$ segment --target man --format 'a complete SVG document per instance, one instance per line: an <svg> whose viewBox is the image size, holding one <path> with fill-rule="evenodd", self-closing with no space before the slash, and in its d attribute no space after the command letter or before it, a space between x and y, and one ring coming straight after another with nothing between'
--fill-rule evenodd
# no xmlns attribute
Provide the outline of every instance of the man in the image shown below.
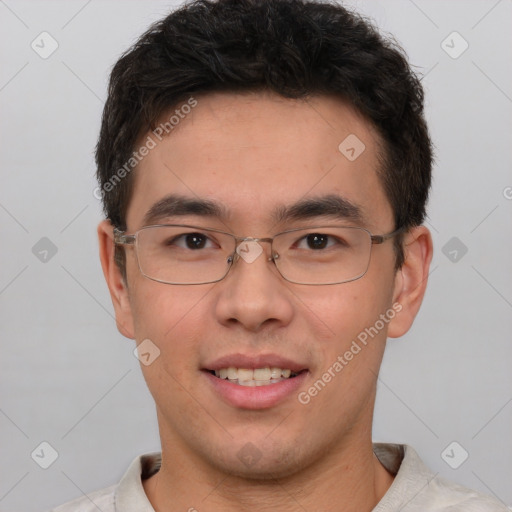
<svg viewBox="0 0 512 512"><path fill-rule="evenodd" d="M149 512L258 510L307 511L491 511L507 510L494 500L440 479L428 470L410 446L373 444L371 434L377 377L387 338L403 336L413 323L425 291L432 252L431 233L422 225L431 178L432 148L423 115L423 92L399 48L381 38L370 24L338 5L285 0L225 0L191 2L151 28L113 69L97 151L98 176L107 219L98 228L101 260L121 333L137 342L144 376L157 406L162 452L137 458L119 484L60 507L56 511Z"/></svg>

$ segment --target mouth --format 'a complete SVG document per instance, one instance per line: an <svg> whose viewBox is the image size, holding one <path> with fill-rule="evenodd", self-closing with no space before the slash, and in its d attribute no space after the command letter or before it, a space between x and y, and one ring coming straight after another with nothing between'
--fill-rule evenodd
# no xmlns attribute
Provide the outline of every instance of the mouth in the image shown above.
<svg viewBox="0 0 512 512"><path fill-rule="evenodd" d="M206 378L206 384L215 396L219 398L229 405L238 409L269 409L291 399L308 381L310 371L305 364L276 354L263 353L251 355L239 353L222 356L214 361L206 362L201 369L203 374Z"/></svg>
<svg viewBox="0 0 512 512"><path fill-rule="evenodd" d="M212 375L222 380L226 380L233 384L249 387L266 386L279 383L285 380L296 378L299 374L308 371L305 369L295 372L288 368L270 367L268 366L254 369L248 368L239 368L232 366L213 370L206 370Z"/></svg>

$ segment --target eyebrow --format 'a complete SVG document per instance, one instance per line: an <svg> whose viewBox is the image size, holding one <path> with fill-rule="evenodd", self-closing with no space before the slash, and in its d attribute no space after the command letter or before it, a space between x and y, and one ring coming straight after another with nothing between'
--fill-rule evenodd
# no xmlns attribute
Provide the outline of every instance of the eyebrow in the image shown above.
<svg viewBox="0 0 512 512"><path fill-rule="evenodd" d="M143 221L144 225L148 225L155 224L168 217L178 216L195 215L205 217L227 218L227 212L223 205L210 200L190 198L180 195L172 194L166 196L151 206L144 216Z"/></svg>
<svg viewBox="0 0 512 512"><path fill-rule="evenodd" d="M289 206L282 206L278 208L274 214L276 222L281 223L285 223L289 221L306 220L318 217L331 217L337 219L347 220L356 223L365 224L365 216L361 207L341 196L334 194L330 194L320 197L303 199Z"/></svg>
<svg viewBox="0 0 512 512"><path fill-rule="evenodd" d="M313 219L319 217L329 217L351 221L357 223L364 223L365 219L362 208L343 197L335 194L330 194L320 197L303 199L290 205L279 206L273 212L272 217L276 223L282 224L287 222ZM174 194L170 194L155 203L145 214L143 220L144 226L156 224L169 217L193 215L204 217L212 217L226 220L229 216L228 211L222 204L206 199L188 197Z"/></svg>

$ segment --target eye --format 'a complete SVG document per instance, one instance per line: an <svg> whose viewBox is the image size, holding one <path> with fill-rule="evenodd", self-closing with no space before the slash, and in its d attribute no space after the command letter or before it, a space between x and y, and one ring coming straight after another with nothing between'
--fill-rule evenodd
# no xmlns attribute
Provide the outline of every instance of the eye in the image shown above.
<svg viewBox="0 0 512 512"><path fill-rule="evenodd" d="M302 249L306 249L319 250L327 248L337 243L337 241L331 236L326 234L318 233L311 233L301 238L297 243L297 248Z"/></svg>
<svg viewBox="0 0 512 512"><path fill-rule="evenodd" d="M173 238L167 242L167 245L174 245L186 249L197 250L201 249L214 247L212 240L206 235L202 233L187 233L185 234L179 235Z"/></svg>

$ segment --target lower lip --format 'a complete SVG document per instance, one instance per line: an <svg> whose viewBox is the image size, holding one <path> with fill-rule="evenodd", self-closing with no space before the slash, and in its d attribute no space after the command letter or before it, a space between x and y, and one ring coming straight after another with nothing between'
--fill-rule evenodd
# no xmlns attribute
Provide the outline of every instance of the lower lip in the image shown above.
<svg viewBox="0 0 512 512"><path fill-rule="evenodd" d="M306 370L292 378L285 379L277 383L260 386L250 387L232 383L225 379L221 379L212 374L207 371L203 371L211 384L224 401L233 406L245 409L263 409L275 406L290 396L297 393L298 389L303 385L308 373Z"/></svg>

